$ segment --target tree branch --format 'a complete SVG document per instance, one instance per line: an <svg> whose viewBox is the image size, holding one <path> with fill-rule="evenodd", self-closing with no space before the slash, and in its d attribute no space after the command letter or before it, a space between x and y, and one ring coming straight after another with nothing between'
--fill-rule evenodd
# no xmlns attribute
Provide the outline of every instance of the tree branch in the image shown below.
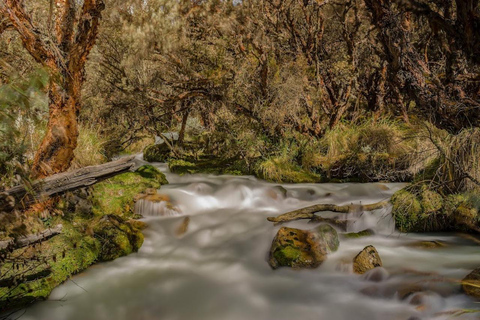
<svg viewBox="0 0 480 320"><path fill-rule="evenodd" d="M52 53L47 50L47 46L41 38L37 28L33 24L30 16L25 11L22 0L4 0L4 4L0 4L0 14L8 17L12 25L19 34L24 46L36 61L45 65L48 60L54 60Z"/></svg>
<svg viewBox="0 0 480 320"><path fill-rule="evenodd" d="M317 217L315 213L324 211L328 211L340 213L347 213L367 211L371 211L383 208L389 205L389 200L372 204L364 205L358 204L354 204L339 206L332 204L318 204L285 213L276 217L268 217L267 220L271 222L279 223L293 221L303 219L316 219Z"/></svg>
<svg viewBox="0 0 480 320"><path fill-rule="evenodd" d="M82 9L82 14L78 24L77 31L74 44L71 52L72 56L70 63L74 70L83 70L87 57L94 45L98 33L99 23L101 17L101 13L105 8L104 0L85 0Z"/></svg>

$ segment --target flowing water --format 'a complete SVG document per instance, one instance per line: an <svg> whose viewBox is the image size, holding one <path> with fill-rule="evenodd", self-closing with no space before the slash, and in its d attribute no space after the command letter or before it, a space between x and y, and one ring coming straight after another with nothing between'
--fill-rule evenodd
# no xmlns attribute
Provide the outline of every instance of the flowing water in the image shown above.
<svg viewBox="0 0 480 320"><path fill-rule="evenodd" d="M368 228L375 230L376 235L359 239L341 240L339 250L331 255L319 268L311 270L271 269L267 262L269 248L279 226L275 226L265 218L316 203L348 204L353 202L366 204L388 199L403 184L300 184L279 186L249 177L198 175L179 176L168 172L165 165L158 164L159 168L166 173L170 184L162 187L160 193L168 196L171 203L152 204L139 203L136 209L142 211L149 226L145 231L145 243L139 252L110 262L95 265L54 290L49 300L34 305L27 310L21 319L61 319L198 320L252 320L311 319L321 320L342 319L354 320L425 319L479 319L480 313L454 313L460 309L474 309L480 307L461 292L458 281L473 269L480 266L480 246L453 234L419 235L396 234L389 209L378 210L372 213L357 213L349 217L348 231L358 231ZM375 245L385 266L362 276L352 274L352 258L367 245ZM430 249L411 247L418 240L435 240L444 243L444 247ZM298 221L286 225L301 228L314 228L314 224Z"/></svg>

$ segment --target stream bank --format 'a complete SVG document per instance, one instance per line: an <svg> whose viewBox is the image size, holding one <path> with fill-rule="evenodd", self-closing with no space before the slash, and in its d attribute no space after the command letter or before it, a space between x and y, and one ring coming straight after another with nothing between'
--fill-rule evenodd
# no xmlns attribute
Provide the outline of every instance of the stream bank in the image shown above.
<svg viewBox="0 0 480 320"><path fill-rule="evenodd" d="M396 232L389 207L369 213L341 214L348 221L345 231L337 229L340 239L338 250L329 254L319 267L311 270L284 268L272 270L268 263L268 253L273 239L281 227L268 222L265 218L318 203L335 203L339 205L361 202L367 204L383 201L405 186L404 184L376 183L366 184L272 184L250 176L178 175L169 172L166 164L155 164L166 176L170 183L162 187L159 193L172 206L146 206L142 213L149 228L144 230L145 242L138 252L89 269L55 289L47 302L38 303L27 309L23 319L121 319L257 319L262 320L299 318L320 320L335 319L383 320L388 319L450 319L453 313L460 319L478 319L476 302L462 292L460 280L480 264L480 248L477 243L451 233L443 234L405 234ZM381 256L383 267L361 275L353 273L353 261L360 251L372 244ZM313 229L321 224L295 221L283 226L298 229ZM353 233L369 229L374 232Z"/></svg>
<svg viewBox="0 0 480 320"><path fill-rule="evenodd" d="M141 231L146 227L145 223L137 220L140 216L134 213L134 197L150 188L155 190L168 183L164 175L151 165L145 165L133 172L124 173L99 183L88 189L82 189L68 193L60 199L54 210L49 214L40 213L33 215L25 222L31 230L41 230L62 224L61 234L35 245L5 253L5 260L0 269L0 273L3 277L0 283L0 311L27 306L39 300L47 299L53 289L79 272L98 262L110 261L138 251L145 239Z"/></svg>

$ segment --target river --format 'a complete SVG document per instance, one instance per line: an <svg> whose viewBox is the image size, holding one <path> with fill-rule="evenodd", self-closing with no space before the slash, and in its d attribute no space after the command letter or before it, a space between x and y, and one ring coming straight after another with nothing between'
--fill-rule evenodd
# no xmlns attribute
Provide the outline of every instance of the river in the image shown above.
<svg viewBox="0 0 480 320"><path fill-rule="evenodd" d="M480 266L480 246L454 234L400 234L394 231L394 225L388 208L369 213L359 213L349 217L348 231L358 231L368 228L375 230L376 235L358 239L341 239L339 250L329 256L319 268L311 270L271 269L267 262L269 248L279 226L275 226L265 218L316 203L348 204L353 202L367 204L387 199L404 184L283 184L283 188L251 177L200 175L180 176L170 173L164 164L157 164L171 182L159 191L171 198L172 206L142 206L148 227L145 231L145 243L139 252L107 263L98 264L81 273L54 290L49 300L38 303L27 309L21 319L68 320L83 319L147 320L151 319L172 320L254 320L311 319L320 320L343 319L348 320L479 319L480 313L461 313L454 310L479 308L475 302L462 293L457 282L473 269ZM352 274L352 258L367 245L375 245L383 261L384 268L363 276ZM411 246L418 240L433 240L442 242L445 246L429 249ZM314 225L302 221L286 224L294 227L311 229ZM190 222L183 236L178 232L187 214Z"/></svg>

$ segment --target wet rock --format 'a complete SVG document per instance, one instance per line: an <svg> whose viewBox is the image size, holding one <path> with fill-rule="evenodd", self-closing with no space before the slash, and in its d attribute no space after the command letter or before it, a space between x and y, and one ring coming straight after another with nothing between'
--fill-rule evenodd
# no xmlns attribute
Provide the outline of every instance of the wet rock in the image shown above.
<svg viewBox="0 0 480 320"><path fill-rule="evenodd" d="M374 235L375 234L373 230L369 229L366 229L359 232L354 232L343 234L343 237L351 239L360 238Z"/></svg>
<svg viewBox="0 0 480 320"><path fill-rule="evenodd" d="M428 291L424 291L422 292L417 292L408 297L407 302L415 307L416 310L423 312L431 312L434 310L438 310L444 304L444 300L441 296L434 292Z"/></svg>
<svg viewBox="0 0 480 320"><path fill-rule="evenodd" d="M316 268L325 260L327 254L337 250L339 245L338 235L335 229L329 225L321 225L311 230L303 230L285 227L282 227L278 232L272 243L269 259L270 266L275 269L281 266L286 266L294 268Z"/></svg>
<svg viewBox="0 0 480 320"><path fill-rule="evenodd" d="M177 237L181 237L188 231L188 227L190 222L190 217L187 216L183 218L181 224L176 228L175 233Z"/></svg>
<svg viewBox="0 0 480 320"><path fill-rule="evenodd" d="M381 267L383 265L380 257L377 251L372 245L366 247L354 258L353 263L353 271L358 274L363 274L368 271L377 267Z"/></svg>
<svg viewBox="0 0 480 320"><path fill-rule="evenodd" d="M388 271L385 268L381 267L376 267L364 273L362 277L365 280L375 282L380 282L384 281L388 279L389 275Z"/></svg>
<svg viewBox="0 0 480 320"><path fill-rule="evenodd" d="M474 270L469 274L462 280L462 287L465 293L477 299L480 299L480 268L478 268Z"/></svg>
<svg viewBox="0 0 480 320"><path fill-rule="evenodd" d="M417 241L409 244L406 246L422 249L430 249L441 248L446 246L446 243L441 241L434 240L432 241Z"/></svg>
<svg viewBox="0 0 480 320"><path fill-rule="evenodd" d="M375 185L379 190L386 191L390 190L390 188L384 184L377 184Z"/></svg>
<svg viewBox="0 0 480 320"><path fill-rule="evenodd" d="M414 283L404 283L406 284L401 284L397 289L396 287L393 291L397 294L396 295L400 300L404 300L411 296L412 295L425 289L424 288L424 287Z"/></svg>
<svg viewBox="0 0 480 320"><path fill-rule="evenodd" d="M170 198L168 195L157 193L155 189L155 193L146 193L138 194L135 198L136 201L143 200L144 200L157 203L165 201L166 202L170 203Z"/></svg>

